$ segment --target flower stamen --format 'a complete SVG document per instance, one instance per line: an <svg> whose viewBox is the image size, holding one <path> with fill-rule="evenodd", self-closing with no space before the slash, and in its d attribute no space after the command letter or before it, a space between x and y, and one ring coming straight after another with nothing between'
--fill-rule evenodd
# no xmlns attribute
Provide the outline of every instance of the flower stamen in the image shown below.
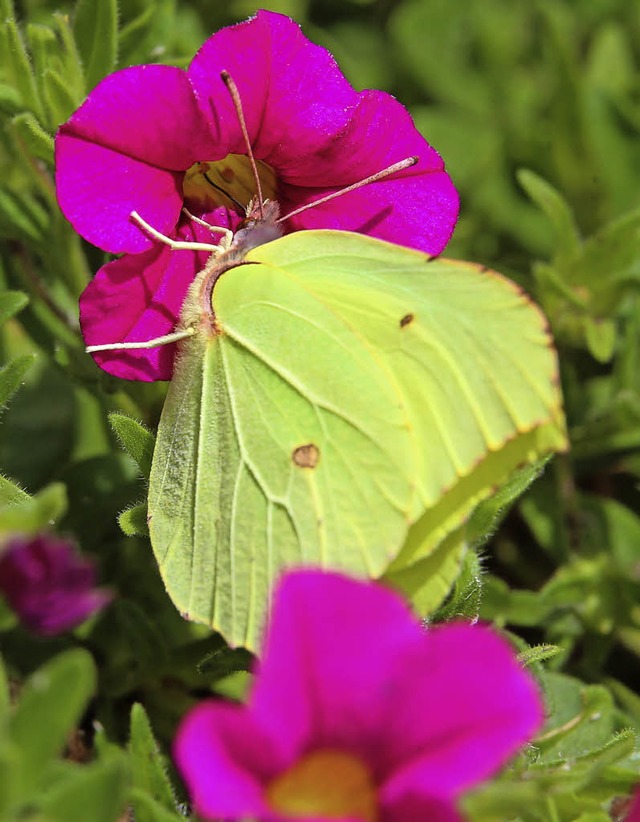
<svg viewBox="0 0 640 822"><path fill-rule="evenodd" d="M362 759L345 751L329 749L320 749L308 753L272 781L267 790L267 799L271 808L278 813L293 819L313 817L331 819L357 818L367 822L376 822L379 818L377 791L369 767Z"/></svg>

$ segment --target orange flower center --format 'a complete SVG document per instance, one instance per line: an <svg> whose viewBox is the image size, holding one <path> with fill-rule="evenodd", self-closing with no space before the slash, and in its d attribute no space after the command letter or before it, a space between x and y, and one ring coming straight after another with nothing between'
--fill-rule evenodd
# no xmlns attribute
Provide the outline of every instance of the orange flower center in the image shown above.
<svg viewBox="0 0 640 822"><path fill-rule="evenodd" d="M249 160L245 155L230 154L221 161L196 163L186 171L183 183L183 192L184 200L191 208L206 211L222 206L237 210L237 206L222 192L225 192L245 207L256 193L255 183ZM274 170L262 161L256 160L264 199L277 199L277 182Z"/></svg>
<svg viewBox="0 0 640 822"><path fill-rule="evenodd" d="M269 784L266 794L269 805L275 811L290 818L305 817L322 817L330 819L356 818L365 822L376 822L379 818L376 788L369 767L358 757L340 750L323 749L310 752Z"/></svg>

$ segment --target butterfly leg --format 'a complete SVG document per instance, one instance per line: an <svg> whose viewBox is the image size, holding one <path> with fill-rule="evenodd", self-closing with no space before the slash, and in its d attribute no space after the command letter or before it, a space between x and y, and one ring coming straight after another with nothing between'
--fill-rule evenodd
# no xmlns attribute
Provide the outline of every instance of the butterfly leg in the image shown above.
<svg viewBox="0 0 640 822"><path fill-rule="evenodd" d="M197 250L208 251L211 253L216 253L220 251L219 245L186 241L176 241L158 231L145 221L136 211L132 211L130 217L136 222L149 234L155 239L169 246L173 250Z"/></svg>

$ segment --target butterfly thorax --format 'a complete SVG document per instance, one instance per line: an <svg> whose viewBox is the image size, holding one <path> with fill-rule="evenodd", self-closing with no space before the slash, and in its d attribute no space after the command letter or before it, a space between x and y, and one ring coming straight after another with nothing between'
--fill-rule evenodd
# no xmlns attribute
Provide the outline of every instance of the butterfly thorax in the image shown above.
<svg viewBox="0 0 640 822"><path fill-rule="evenodd" d="M196 327L209 336L220 334L221 330L216 321L213 306L213 291L216 283L224 272L243 263L244 258L250 250L283 236L283 230L277 222L280 214L279 204L275 201L265 200L261 205L254 197L247 207L245 217L240 224L228 246L221 245L219 252L211 254L204 268L196 277L190 287L181 311L180 323L181 327Z"/></svg>

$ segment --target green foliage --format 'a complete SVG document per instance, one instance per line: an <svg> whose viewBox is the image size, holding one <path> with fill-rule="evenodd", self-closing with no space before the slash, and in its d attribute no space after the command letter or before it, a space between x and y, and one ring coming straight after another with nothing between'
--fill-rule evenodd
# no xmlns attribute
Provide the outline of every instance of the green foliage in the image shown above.
<svg viewBox="0 0 640 822"><path fill-rule="evenodd" d="M160 822L178 817L173 789L166 772L166 767L154 736L144 709L139 703L132 707L129 748L131 759L133 805L137 820L141 822Z"/></svg>
<svg viewBox="0 0 640 822"><path fill-rule="evenodd" d="M22 383L23 378L35 359L35 354L28 354L15 358L0 369L0 408L5 407L13 395L18 389Z"/></svg>
<svg viewBox="0 0 640 822"><path fill-rule="evenodd" d="M75 8L73 23L73 31L85 73L87 89L91 89L101 79L116 68L118 44L118 0L104 0L98 4L90 0L79 0Z"/></svg>
<svg viewBox="0 0 640 822"><path fill-rule="evenodd" d="M570 451L542 465L523 433L510 448L487 458L487 474L475 472L453 507L436 506L416 521L387 581L403 589L431 620L481 617L505 628L544 689L548 722L538 738L501 775L465 799L463 808L472 822L608 822L613 798L627 796L637 781L640 716L640 234L640 115L637 78L640 65L640 23L634 3L623 0L557 2L516 0L274 0L266 6L295 16L309 35L332 50L356 86L385 88L409 105L421 130L442 154L462 196L463 213L447 255L480 261L512 276L543 308L557 343ZM164 589L149 547L145 495L165 386L119 382L99 372L85 354L77 320L77 298L105 257L79 239L56 208L52 145L57 128L108 72L137 63L162 62L184 66L210 32L256 11L247 0L216 4L200 0L79 1L32 0L16 5L0 0L0 536L51 529L71 536L97 561L100 580L116 592L115 604L71 634L45 641L26 634L6 605L0 603L0 630L5 667L0 669L0 819L79 820L117 822L131 807L142 822L185 818L167 755L176 724L195 699L212 692L241 697L248 683L249 653L228 648L217 634L180 618Z"/></svg>
<svg viewBox="0 0 640 822"><path fill-rule="evenodd" d="M23 493L19 494L8 487L7 492L8 497L6 505L0 507L0 533L22 532L28 534L34 534L56 523L65 513L67 506L67 498L65 486L60 483L54 483L44 488L33 497Z"/></svg>
<svg viewBox="0 0 640 822"><path fill-rule="evenodd" d="M155 441L154 436L142 425L136 421L122 414L112 413L109 418L110 423L124 449L135 462L143 476L148 480L151 470L151 465Z"/></svg>
<svg viewBox="0 0 640 822"><path fill-rule="evenodd" d="M101 822L116 822L125 805L127 778L124 757L120 755L109 761L98 760L89 765L74 764L71 737L96 688L96 670L91 656L84 650L72 649L58 655L31 675L24 685L16 704L10 708L4 669L0 666L0 769L3 789L0 793L0 818L8 821L26 818L41 818L57 822L80 822L87 819L87 809L91 807L91 818ZM58 758L64 751L67 755L64 761Z"/></svg>
<svg viewBox="0 0 640 822"><path fill-rule="evenodd" d="M148 510L146 502L133 506L120 513L118 520L121 530L128 536L148 536L149 531L148 526Z"/></svg>

